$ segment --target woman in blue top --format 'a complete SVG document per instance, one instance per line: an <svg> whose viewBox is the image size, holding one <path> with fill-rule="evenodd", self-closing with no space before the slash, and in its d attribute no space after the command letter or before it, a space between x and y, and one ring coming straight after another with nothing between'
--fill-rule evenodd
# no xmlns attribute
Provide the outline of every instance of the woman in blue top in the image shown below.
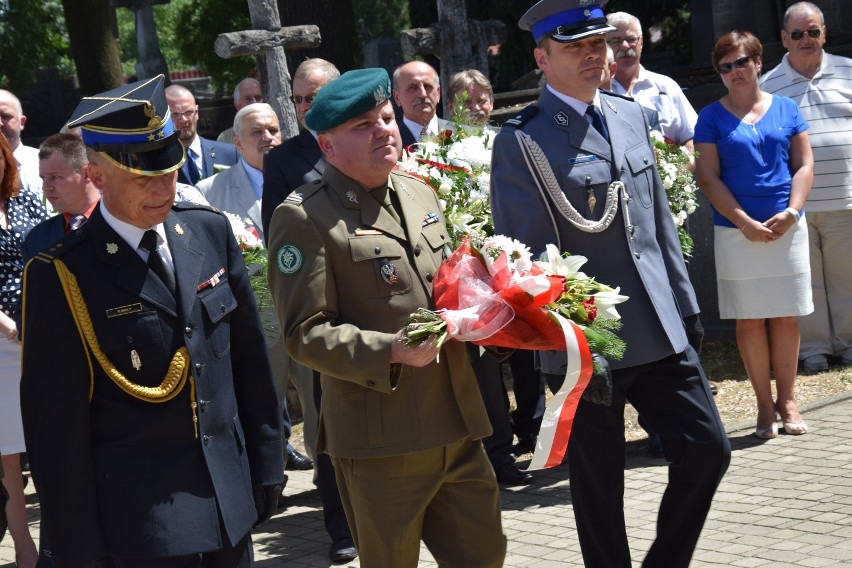
<svg viewBox="0 0 852 568"><path fill-rule="evenodd" d="M808 254L807 230L802 210L813 179L813 159L807 133L807 126L793 100L760 91L758 80L761 68L762 45L752 33L735 31L721 37L712 51L712 61L729 93L700 111L693 141L698 155L696 173L699 185L714 208L714 238L720 317L736 319L737 343L748 375L756 395L758 412L755 436L771 439L777 435L776 411L780 414L787 434L801 435L808 431L797 409L794 392L799 346L797 317L813 312ZM770 367L774 372L778 400L773 400L770 379Z"/></svg>

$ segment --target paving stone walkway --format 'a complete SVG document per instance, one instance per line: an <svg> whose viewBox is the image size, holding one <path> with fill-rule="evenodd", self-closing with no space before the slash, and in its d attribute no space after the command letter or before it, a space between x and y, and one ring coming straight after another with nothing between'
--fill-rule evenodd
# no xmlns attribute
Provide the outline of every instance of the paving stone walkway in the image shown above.
<svg viewBox="0 0 852 568"><path fill-rule="evenodd" d="M720 486L692 563L692 568L731 567L813 567L852 568L852 396L843 396L803 408L803 414L811 429L807 436L782 436L764 442L751 436L751 424L730 425L729 436L734 450L731 465ZM508 538L507 567L551 568L583 565L575 532L565 467L537 473L532 486L503 490L503 525ZM329 543L323 529L318 496L312 486L312 472L289 472L287 507L253 536L258 568L330 567L327 555ZM625 508L634 566L639 566L654 537L656 513L667 476L666 462L645 456L639 445L630 445L627 458ZM0 568L15 566L11 539L7 534L0 545ZM38 504L34 494L28 499L32 533L37 534ZM421 556L421 567L437 567L425 547ZM357 560L347 566L359 567Z"/></svg>

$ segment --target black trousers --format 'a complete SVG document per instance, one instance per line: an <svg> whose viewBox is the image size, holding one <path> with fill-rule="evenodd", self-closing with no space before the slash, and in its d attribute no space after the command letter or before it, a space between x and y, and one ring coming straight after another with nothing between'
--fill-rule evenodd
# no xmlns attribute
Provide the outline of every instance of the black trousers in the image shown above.
<svg viewBox="0 0 852 568"><path fill-rule="evenodd" d="M628 400L661 437L666 457L669 461L669 482L663 496L658 515L656 538L643 563L646 568L687 568L707 515L716 489L729 464L731 449L705 375L694 350L688 346L686 351L656 362L613 371L614 394L612 406L607 407L582 400L578 407L568 448L570 487L578 534L585 565L598 568L631 568L631 562L625 526L623 497L625 457L624 422L624 403Z"/></svg>
<svg viewBox="0 0 852 568"><path fill-rule="evenodd" d="M103 564L104 568L251 568L254 564L251 534L249 531L235 546L231 546L226 537L223 548L216 551L205 553L161 558L131 559L112 556Z"/></svg>
<svg viewBox="0 0 852 568"><path fill-rule="evenodd" d="M317 453L315 465L317 475L316 484L323 509L324 524L326 531L333 543L346 540L352 542L352 537L337 485L334 467L328 455L324 453ZM318 415L320 411L322 392L320 375L317 371L313 371L314 383L314 401Z"/></svg>

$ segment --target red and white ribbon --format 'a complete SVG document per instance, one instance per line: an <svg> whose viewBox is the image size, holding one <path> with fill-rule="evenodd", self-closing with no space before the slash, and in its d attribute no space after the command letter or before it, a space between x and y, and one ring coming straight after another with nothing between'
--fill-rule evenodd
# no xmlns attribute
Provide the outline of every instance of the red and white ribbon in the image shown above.
<svg viewBox="0 0 852 568"><path fill-rule="evenodd" d="M560 389L551 399L546 407L532 460L527 470L535 470L553 467L561 464L565 455L578 403L592 375L593 367L590 350L583 331L579 326L555 313L565 336L567 351L567 369L565 379Z"/></svg>

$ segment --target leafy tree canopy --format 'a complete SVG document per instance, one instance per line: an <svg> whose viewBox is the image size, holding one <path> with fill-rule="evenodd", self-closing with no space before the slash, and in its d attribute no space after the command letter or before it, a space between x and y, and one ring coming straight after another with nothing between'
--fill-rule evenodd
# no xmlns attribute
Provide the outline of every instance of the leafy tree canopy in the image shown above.
<svg viewBox="0 0 852 568"><path fill-rule="evenodd" d="M0 85L14 91L21 91L35 80L37 70L42 67L58 67L61 76L71 76L74 72L61 0L0 0Z"/></svg>

